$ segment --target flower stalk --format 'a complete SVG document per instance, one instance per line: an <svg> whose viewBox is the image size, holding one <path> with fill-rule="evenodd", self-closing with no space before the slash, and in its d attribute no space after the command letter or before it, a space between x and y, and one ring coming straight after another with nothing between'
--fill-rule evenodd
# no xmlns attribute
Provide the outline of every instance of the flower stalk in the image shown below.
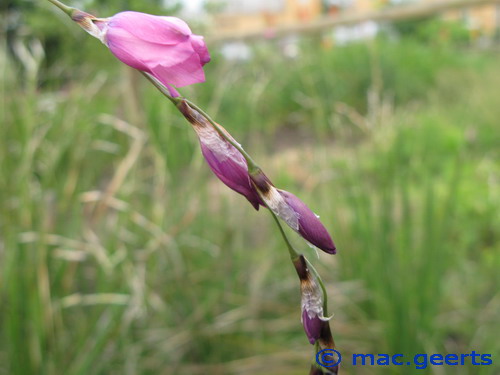
<svg viewBox="0 0 500 375"><path fill-rule="evenodd" d="M252 169L255 170L261 171L260 167L256 164L248 153L243 149L239 143L233 141L207 113L191 101L180 97L172 97L167 89L162 84L149 74L142 72L143 75L168 99L179 109L181 103L184 101L192 108L198 112L218 131L219 135L225 139L243 155L248 164L249 174ZM298 251L294 247L285 232L275 213L269 208L269 212L273 218L287 247L292 262L296 261L300 255ZM328 315L327 303L328 299L326 288L322 280L320 275L311 263L306 259L309 270L314 274L322 290L323 296L323 306L324 314Z"/></svg>
<svg viewBox="0 0 500 375"><path fill-rule="evenodd" d="M300 255L293 246L287 236L278 218L273 211L269 209L269 211L275 222L278 227L278 228L287 247L292 262L294 262L298 259Z"/></svg>
<svg viewBox="0 0 500 375"><path fill-rule="evenodd" d="M311 344L315 345L316 352L325 348L334 349L334 343L331 333L328 314L328 298L325 286L318 272L310 262L295 249L284 230L279 218L311 244L330 254L335 254L336 248L329 234L317 217L299 198L288 192L276 188L255 161L231 135L204 111L194 103L180 95L175 88L204 81L203 65L210 61L210 56L201 36L194 35L184 21L171 17L160 17L134 12L122 12L110 18L100 19L74 8L68 6L57 0L48 0L63 11L88 32L102 41L119 60L139 71L168 99L191 124L198 135L203 154L213 172L231 189L243 195L258 210L260 205L268 208L282 236L301 283L302 307L302 319L305 330ZM313 365L310 374L331 373ZM333 372L338 373L338 366ZM144 60L142 54L148 55Z"/></svg>
<svg viewBox="0 0 500 375"><path fill-rule="evenodd" d="M75 8L70 7L57 0L47 0L57 7L67 14L67 15L71 17L74 12L78 10Z"/></svg>
<svg viewBox="0 0 500 375"><path fill-rule="evenodd" d="M172 102L181 113L184 111L181 109L182 103L186 103L191 108L198 112L202 116L216 129L220 136L226 140L242 154L247 162L249 173L251 169L255 170L254 175L262 172L260 168L253 160L249 154L242 148L240 144L236 142L223 131L221 127L203 110L191 101L181 97L172 97L169 93L168 89L165 87L153 77L147 73L142 73L164 96ZM315 279L318 283L321 290L322 298L322 306L324 316L328 316L328 297L325 285L320 275L310 261L299 253L292 244L285 232L276 214L268 206L269 210L268 210L276 224L285 243L290 256L291 261L295 266L301 257L303 258L307 266L308 271L310 271ZM316 352L320 350L320 346L316 342Z"/></svg>
<svg viewBox="0 0 500 375"><path fill-rule="evenodd" d="M182 102L184 101L192 108L198 112L217 130L219 134L241 152L248 164L249 174L252 167L259 172L262 173L261 169L257 165L246 151L236 142L226 134L212 118L195 104L189 100L182 98L173 98L168 95L168 90L165 88L161 88L161 83L152 81L146 74L146 76L159 89L161 93L167 96L176 106L179 109ZM302 256L294 247L285 232L276 214L268 207L269 211L275 222L287 247L292 263L294 263ZM320 275L313 265L304 256L304 260L306 261L308 270L313 274L321 289L323 304L323 315L328 316L328 297L325 285Z"/></svg>

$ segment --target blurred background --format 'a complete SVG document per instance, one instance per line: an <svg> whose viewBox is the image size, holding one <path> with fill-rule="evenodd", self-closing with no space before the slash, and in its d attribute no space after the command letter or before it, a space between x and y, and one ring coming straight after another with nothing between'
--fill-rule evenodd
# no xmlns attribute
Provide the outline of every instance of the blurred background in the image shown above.
<svg viewBox="0 0 500 375"><path fill-rule="evenodd" d="M182 93L200 105L240 141L276 184L302 198L321 218L339 247L337 256L317 255L292 233L295 243L317 267L327 285L334 337L341 354L362 353L493 353L492 366L437 366L417 371L423 374L499 374L500 278L500 169L499 156L500 127L500 6L497 1L467 1L417 1L413 2L345 0L221 1L169 1L112 0L69 3L105 18L123 9L188 18L194 32L205 35L213 60L206 67L207 82L182 89ZM90 37L46 1L2 0L0 7L0 116L0 375L166 374L306 374L313 352L301 327L299 284L285 247L269 215L254 211L245 199L226 188L210 171L202 158L194 131L167 101L137 73L119 63L99 41ZM352 367L346 360L342 374L415 374L414 367Z"/></svg>

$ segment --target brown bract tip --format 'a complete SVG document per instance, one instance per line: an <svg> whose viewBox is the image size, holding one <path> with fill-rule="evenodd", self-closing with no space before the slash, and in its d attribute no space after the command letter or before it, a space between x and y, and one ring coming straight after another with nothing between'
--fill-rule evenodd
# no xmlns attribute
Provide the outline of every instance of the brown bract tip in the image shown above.
<svg viewBox="0 0 500 375"><path fill-rule="evenodd" d="M301 281L310 279L309 278L309 270L308 270L306 261L303 255L300 255L298 258L293 261L296 270L299 277Z"/></svg>
<svg viewBox="0 0 500 375"><path fill-rule="evenodd" d="M323 373L322 369L317 367L314 365L312 365L310 371L309 375L323 375Z"/></svg>
<svg viewBox="0 0 500 375"><path fill-rule="evenodd" d="M71 19L76 22L78 23L87 22L91 22L89 21L96 18L96 17L90 14L79 10L75 10L71 15Z"/></svg>
<svg viewBox="0 0 500 375"><path fill-rule="evenodd" d="M260 170L259 171L259 172L255 174L250 174L250 177L256 188L259 192L265 196L267 196L269 193L272 187L274 186L266 175Z"/></svg>
<svg viewBox="0 0 500 375"><path fill-rule="evenodd" d="M321 328L319 342L321 348L324 349L334 349L335 347L335 343L333 339L331 331L329 322L328 321L324 321L322 320L321 324Z"/></svg>
<svg viewBox="0 0 500 375"><path fill-rule="evenodd" d="M208 125L206 119L197 111L190 107L186 100L181 100L177 105L177 106L179 110L188 121L194 126L204 127Z"/></svg>
<svg viewBox="0 0 500 375"><path fill-rule="evenodd" d="M312 365L310 371L309 375L334 375L338 374L338 365L332 368L325 368L317 367L316 365Z"/></svg>

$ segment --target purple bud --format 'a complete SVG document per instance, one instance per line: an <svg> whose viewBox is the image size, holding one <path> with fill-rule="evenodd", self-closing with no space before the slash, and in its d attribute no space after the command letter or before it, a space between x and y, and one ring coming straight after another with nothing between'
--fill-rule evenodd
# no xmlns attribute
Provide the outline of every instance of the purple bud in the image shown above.
<svg viewBox="0 0 500 375"><path fill-rule="evenodd" d="M322 322L318 315L314 314L315 313L309 314L305 308L302 313L302 323L307 336L311 345L315 344L316 341L320 338L321 332L321 328Z"/></svg>
<svg viewBox="0 0 500 375"><path fill-rule="evenodd" d="M245 159L237 149L219 135L211 126L210 128L204 128L202 133L197 128L202 153L209 166L216 176L228 187L246 197L256 210L263 204L258 194L252 185L248 173L248 168Z"/></svg>
<svg viewBox="0 0 500 375"><path fill-rule="evenodd" d="M221 136L211 123L197 111L190 107L186 101L182 101L178 107L180 111L184 116L192 125L198 137L203 155L209 166L218 178L228 187L246 197L257 211L260 205L264 205L253 185L248 174L248 167L245 159L241 153L229 142ZM219 126L232 141L236 142L232 137L220 124Z"/></svg>
<svg viewBox="0 0 500 375"><path fill-rule="evenodd" d="M301 318L303 326L310 343L313 344L322 338L322 336L325 324L329 327L328 322L328 318L325 318L323 314L323 293L314 277L308 273L308 279L301 279L301 298L302 314Z"/></svg>
<svg viewBox="0 0 500 375"><path fill-rule="evenodd" d="M328 318L324 318L323 302L324 304L323 292L315 276L310 273L307 263L303 255L301 255L293 261L295 267L300 280L301 290L301 305L302 311L301 320L310 343L314 344L319 340L323 339L327 329L329 333L329 329Z"/></svg>
<svg viewBox="0 0 500 375"><path fill-rule="evenodd" d="M313 213L306 204L301 201L298 197L284 190L278 190L279 194L285 199L285 201L295 213L298 221L298 233L311 244L328 253L332 254L336 254L336 248L332 239L328 232L319 219L318 216Z"/></svg>
<svg viewBox="0 0 500 375"><path fill-rule="evenodd" d="M328 253L332 254L336 254L336 248L328 232L319 219L301 200L294 195L284 190L276 189L264 173L261 172L251 176L253 183L260 193L267 206L279 217L311 244Z"/></svg>

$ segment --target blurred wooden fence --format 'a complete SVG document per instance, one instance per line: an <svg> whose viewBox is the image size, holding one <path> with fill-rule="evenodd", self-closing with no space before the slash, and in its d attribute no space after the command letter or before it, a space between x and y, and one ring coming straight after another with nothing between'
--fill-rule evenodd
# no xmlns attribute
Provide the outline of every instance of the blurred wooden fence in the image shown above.
<svg viewBox="0 0 500 375"><path fill-rule="evenodd" d="M323 17L313 22L301 24L284 26L272 28L272 34L277 37L300 33L316 33L339 26L352 25L367 21L395 21L409 19L413 19L440 13L449 10L464 8L469 8L481 5L490 4L500 4L500 0L448 0L432 2L415 3L404 5L394 6L380 11L368 12L356 14L341 15L334 17ZM210 44L231 41L243 41L262 38L269 33L270 29L264 30L241 33L236 32L215 34L207 37Z"/></svg>

